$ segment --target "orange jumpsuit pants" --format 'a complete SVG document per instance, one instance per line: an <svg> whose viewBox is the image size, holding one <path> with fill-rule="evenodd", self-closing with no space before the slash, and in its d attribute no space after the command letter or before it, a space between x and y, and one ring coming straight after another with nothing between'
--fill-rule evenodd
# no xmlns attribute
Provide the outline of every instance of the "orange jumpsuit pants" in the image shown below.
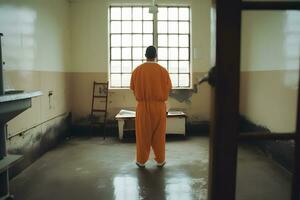
<svg viewBox="0 0 300 200"><path fill-rule="evenodd" d="M165 142L166 120L166 107L165 102L168 98L169 92L172 87L171 81L167 70L158 64L153 62L146 62L136 68L132 74L130 87L133 91L136 99L138 103L136 111L136 121L135 125L136 129L136 135L137 163L144 164L149 159L150 149L153 149L155 156L155 160L159 163L165 162Z"/></svg>
<svg viewBox="0 0 300 200"><path fill-rule="evenodd" d="M146 163L149 157L151 146L155 155L155 159L157 163L161 163L165 161L165 147L166 115L166 107L165 102L155 101L150 101L146 102L144 101L142 102L138 102L136 113L136 120L135 124L136 128L136 135L137 161L141 164Z"/></svg>

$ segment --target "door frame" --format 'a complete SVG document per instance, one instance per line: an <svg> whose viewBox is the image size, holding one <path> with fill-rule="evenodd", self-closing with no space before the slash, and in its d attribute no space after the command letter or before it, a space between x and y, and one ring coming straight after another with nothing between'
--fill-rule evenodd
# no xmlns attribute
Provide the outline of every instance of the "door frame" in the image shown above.
<svg viewBox="0 0 300 200"><path fill-rule="evenodd" d="M240 80L240 66L241 44L241 24L242 10L300 10L300 2L293 1L275 2L268 1L262 2L235 0L212 0L212 9L216 20L210 23L215 23L216 31L215 40L216 48L215 46L216 86L212 92L212 110L210 140L210 147L208 195L208 200L234 200L236 191L236 182L237 160L239 133L239 104L240 98L239 94ZM279 135L274 134L268 135L267 139L285 139L289 138L294 139L295 143L294 164L294 172L292 182L292 189L291 200L300 200L300 81L299 79L297 110L296 130L295 134L287 135ZM263 139L256 135L254 139Z"/></svg>

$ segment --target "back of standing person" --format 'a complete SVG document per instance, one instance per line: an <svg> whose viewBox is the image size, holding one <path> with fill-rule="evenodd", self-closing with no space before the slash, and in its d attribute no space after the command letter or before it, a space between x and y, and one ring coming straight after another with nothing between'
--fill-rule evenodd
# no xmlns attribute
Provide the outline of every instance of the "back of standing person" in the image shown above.
<svg viewBox="0 0 300 200"><path fill-rule="evenodd" d="M149 46L146 51L147 62L146 62L139 66L133 71L132 75L130 88L133 90L137 102L135 127L136 129L136 164L140 167L145 167L145 163L148 162L151 146L155 155L155 161L157 162L157 166L162 167L165 163L165 155L166 109L165 101L167 101L172 86L169 75L167 70L155 62L157 57L155 46Z"/></svg>

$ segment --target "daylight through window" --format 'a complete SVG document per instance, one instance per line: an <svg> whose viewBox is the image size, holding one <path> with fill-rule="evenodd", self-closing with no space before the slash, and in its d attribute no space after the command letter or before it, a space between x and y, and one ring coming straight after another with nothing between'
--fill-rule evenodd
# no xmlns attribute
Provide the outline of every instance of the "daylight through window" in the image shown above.
<svg viewBox="0 0 300 200"><path fill-rule="evenodd" d="M136 67L145 61L144 55L146 48L150 45L156 46L158 50L158 63L167 68L170 74L172 82L174 88L186 88L190 87L191 72L190 71L190 7L159 7L159 12L156 17L148 12L149 8L140 6L123 7L113 6L110 9L110 88L128 88L130 83L131 73ZM158 25L154 30L154 24Z"/></svg>

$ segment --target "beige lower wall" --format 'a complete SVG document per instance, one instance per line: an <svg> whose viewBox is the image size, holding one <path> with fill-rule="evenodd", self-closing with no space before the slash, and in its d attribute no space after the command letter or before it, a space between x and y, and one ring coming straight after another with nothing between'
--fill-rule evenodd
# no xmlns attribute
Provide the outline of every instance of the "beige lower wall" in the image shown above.
<svg viewBox="0 0 300 200"><path fill-rule="evenodd" d="M295 131L296 125L297 96L298 94L298 70L277 70L275 71L264 71L246 72L242 72L241 76L240 95L241 102L240 107L240 112L255 123L266 127L275 132L291 132Z"/></svg>
<svg viewBox="0 0 300 200"><path fill-rule="evenodd" d="M294 131L295 127L296 113L297 87L298 76L297 71L291 70L284 70L280 71L254 71L241 73L241 95L240 113L257 124L265 126L275 132L289 132ZM170 108L184 110L188 115L190 121L197 121L210 120L211 90L207 83L197 86L197 93L192 90L174 90L169 100ZM107 73L72 73L72 108L73 120L78 122L85 119L90 115L92 96L92 92L93 80L102 82L107 80ZM121 90L110 90L109 95L109 103L108 105L109 119L113 119L119 110L123 108L134 109L136 104L134 97L131 91L127 89ZM193 73L194 84L197 78L202 76L206 73Z"/></svg>
<svg viewBox="0 0 300 200"><path fill-rule="evenodd" d="M8 133L10 136L26 130L38 125L48 120L72 111L73 121L78 121L86 119L90 115L91 105L93 80L102 82L107 80L107 73L90 73L30 71L16 71L5 71L6 87L18 89L31 90L41 90L45 95L33 99L32 107L8 123ZM252 121L256 123L267 127L275 132L290 132L295 130L298 73L294 70L284 71L267 71L241 72L241 97L240 112ZM210 96L211 91L209 85L205 83L192 90L173 90L169 102L171 108L185 111L188 115L190 121L205 121L210 120ZM134 109L136 104L134 97L131 91L126 88L121 90L110 90L108 106L109 119L113 119L119 110L123 108ZM193 81L195 84L197 79L206 73L193 73ZM53 92L52 96L48 97L49 90Z"/></svg>
<svg viewBox="0 0 300 200"><path fill-rule="evenodd" d="M209 120L210 104L210 87L206 84L197 87L198 91L194 90L176 90L169 99L169 104L172 109L179 109L184 111L188 114L189 120L198 121ZM72 73L72 112L74 121L82 120L86 119L90 114L92 98L92 93L93 81L103 82L107 81L107 73ZM120 111L118 110L126 108L129 109L135 109L136 103L135 99L132 92L128 89L113 89L109 91L108 107L109 119L114 119L114 116ZM205 74L203 73L194 73L193 77L195 83L196 79Z"/></svg>
<svg viewBox="0 0 300 200"><path fill-rule="evenodd" d="M70 100L71 92L71 84L70 74L63 72L32 71L13 70L11 71L5 71L5 88L21 89L27 91L39 90L43 92L43 96L37 97L32 100L32 107L8 122L8 137L12 136L29 129L33 127L60 116L64 115L71 111L71 104ZM49 91L52 91L53 95L49 97L48 95Z"/></svg>

